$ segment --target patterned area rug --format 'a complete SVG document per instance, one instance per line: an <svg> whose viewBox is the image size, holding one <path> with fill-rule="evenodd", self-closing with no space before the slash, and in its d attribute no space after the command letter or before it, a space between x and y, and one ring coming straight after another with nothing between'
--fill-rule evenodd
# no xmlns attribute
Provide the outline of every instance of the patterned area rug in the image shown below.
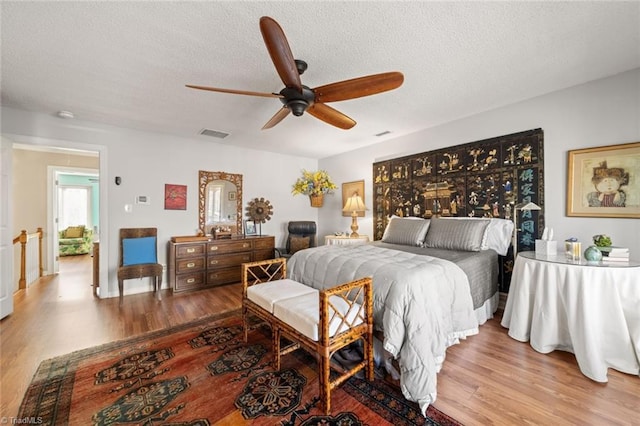
<svg viewBox="0 0 640 426"><path fill-rule="evenodd" d="M129 339L79 351L42 362L24 396L18 418L32 418L45 425L101 425L124 424L157 425L231 425L244 424L267 425L460 425L460 423L430 406L425 419L416 404L406 401L397 389L378 379L373 382L352 378L332 392L332 416L323 416L319 409L318 385L314 359L303 351L297 351L282 358L282 369L276 372L270 365L272 359L269 329L258 325L251 326L248 343L243 342L239 310Z"/></svg>

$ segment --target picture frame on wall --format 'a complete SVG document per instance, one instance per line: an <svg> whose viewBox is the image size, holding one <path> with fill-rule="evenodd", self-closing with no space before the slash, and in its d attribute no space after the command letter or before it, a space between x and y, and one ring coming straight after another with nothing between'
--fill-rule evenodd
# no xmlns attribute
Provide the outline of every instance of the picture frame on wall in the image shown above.
<svg viewBox="0 0 640 426"><path fill-rule="evenodd" d="M245 235L257 235L257 231L255 221L251 220L245 220L244 223L244 229Z"/></svg>
<svg viewBox="0 0 640 426"><path fill-rule="evenodd" d="M165 210L186 210L187 194L187 185L165 184L165 188L164 205Z"/></svg>
<svg viewBox="0 0 640 426"><path fill-rule="evenodd" d="M347 199L357 193L361 197L366 206L364 186L364 180L357 180L359 181L346 182L342 184L342 207L346 206ZM341 216L351 217L352 213L343 211ZM366 212L362 211L357 213L358 217L364 217Z"/></svg>
<svg viewBox="0 0 640 426"><path fill-rule="evenodd" d="M630 143L574 150L569 151L568 159L567 216L588 217L640 218L640 142Z"/></svg>

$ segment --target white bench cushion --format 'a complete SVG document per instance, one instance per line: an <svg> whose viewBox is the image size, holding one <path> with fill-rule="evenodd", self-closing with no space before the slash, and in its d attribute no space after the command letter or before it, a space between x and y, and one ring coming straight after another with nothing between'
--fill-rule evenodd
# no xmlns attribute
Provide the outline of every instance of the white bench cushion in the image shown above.
<svg viewBox="0 0 640 426"><path fill-rule="evenodd" d="M318 298L318 290L290 279L282 279L253 285L247 288L247 298L268 312L273 314L273 306L275 302L290 298L307 294L311 294Z"/></svg>
<svg viewBox="0 0 640 426"><path fill-rule="evenodd" d="M300 296L288 298L277 301L274 305L273 315L279 319L314 341L318 341L319 337L319 323L320 313L319 298L317 294L306 294ZM330 301L342 315L346 315L349 322L353 322L358 313L360 306L356 303L350 306L341 297L335 296L331 296ZM341 324L341 318L334 318L329 325L329 333L331 337L338 333L345 331L349 328L346 324ZM354 325L362 324L362 318L358 318ZM329 316L332 312L330 307Z"/></svg>

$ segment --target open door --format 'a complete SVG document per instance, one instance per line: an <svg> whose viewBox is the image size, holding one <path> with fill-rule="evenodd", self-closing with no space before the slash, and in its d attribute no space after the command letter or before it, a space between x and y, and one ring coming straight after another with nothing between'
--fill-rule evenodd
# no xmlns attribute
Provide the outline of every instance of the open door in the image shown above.
<svg viewBox="0 0 640 426"><path fill-rule="evenodd" d="M12 142L2 137L0 140L0 199L4 201L0 205L0 320L13 312L13 288L12 284L13 278L13 239L11 234L12 230L12 212L8 200L11 200L12 162Z"/></svg>
<svg viewBox="0 0 640 426"><path fill-rule="evenodd" d="M99 170L95 169L63 166L48 166L48 192L51 202L49 203L48 216L49 230L51 228L48 264L52 266L51 273L59 273L59 244L58 231L65 229L69 226L76 225L85 225L94 231L93 239L98 241L99 221Z"/></svg>

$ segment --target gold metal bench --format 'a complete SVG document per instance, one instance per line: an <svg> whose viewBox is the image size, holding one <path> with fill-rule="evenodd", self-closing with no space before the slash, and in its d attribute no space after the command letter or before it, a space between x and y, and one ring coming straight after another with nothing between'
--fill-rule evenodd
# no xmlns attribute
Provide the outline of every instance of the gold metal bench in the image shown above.
<svg viewBox="0 0 640 426"><path fill-rule="evenodd" d="M370 381L374 379L373 356L373 334L372 281L370 276L320 291L286 278L286 258L269 260L242 264L243 297L242 302L244 337L246 343L248 334L247 317L251 313L269 324L272 330L272 335L275 369L280 370L280 357L301 347L316 357L318 364L320 402L326 415L331 412L330 391L364 368L366 377ZM348 370L333 369L337 374L332 381L330 376L331 368L330 359L336 351L358 340L363 340L364 360ZM282 349L280 344L281 336L294 343Z"/></svg>

